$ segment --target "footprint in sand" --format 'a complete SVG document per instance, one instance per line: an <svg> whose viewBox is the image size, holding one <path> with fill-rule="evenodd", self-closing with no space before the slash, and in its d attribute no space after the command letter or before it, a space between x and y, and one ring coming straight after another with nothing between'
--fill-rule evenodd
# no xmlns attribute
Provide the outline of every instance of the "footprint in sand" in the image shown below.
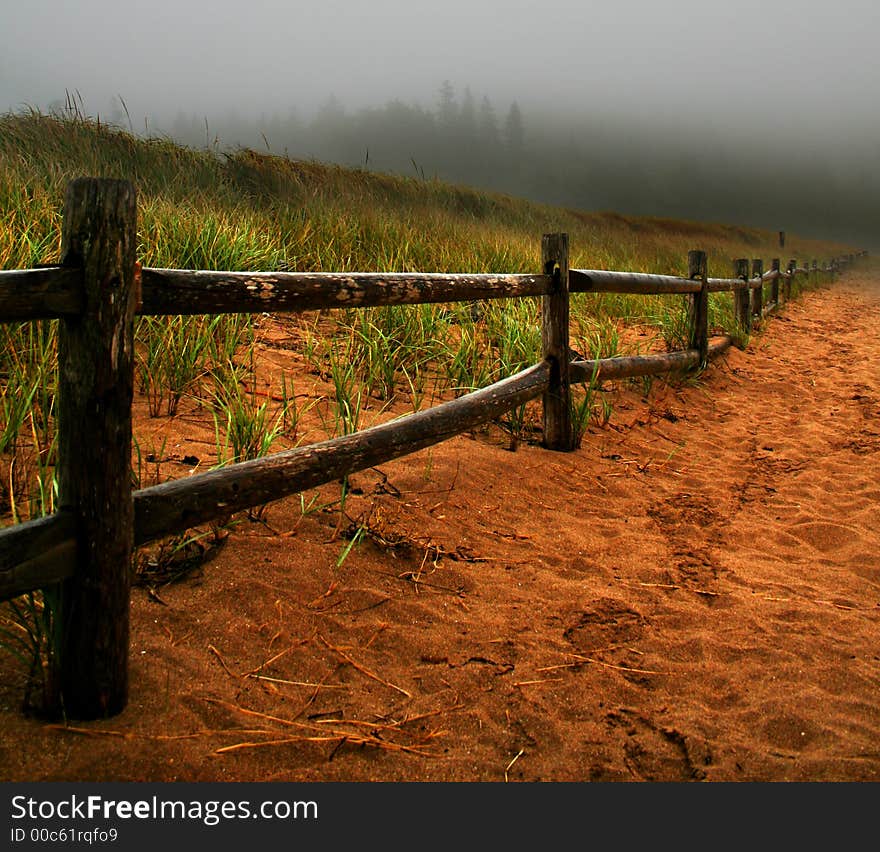
<svg viewBox="0 0 880 852"><path fill-rule="evenodd" d="M711 765L713 756L704 740L690 737L671 727L658 727L649 719L626 708L621 708L616 712L607 713L606 720L609 726L621 730L625 735L623 746L625 756L624 763L635 778L650 781L688 781L705 779L707 774L703 767Z"/></svg>
<svg viewBox="0 0 880 852"><path fill-rule="evenodd" d="M763 728L763 735L766 741L777 748L796 752L802 750L815 740L823 732L818 726L811 722L796 715L779 714L767 720Z"/></svg>
<svg viewBox="0 0 880 852"><path fill-rule="evenodd" d="M790 533L823 553L830 553L836 551L861 539L861 534L859 530L848 526L820 521L797 523L790 528Z"/></svg>
<svg viewBox="0 0 880 852"><path fill-rule="evenodd" d="M648 622L642 614L626 605L622 601L609 598L600 598L570 621L563 634L564 638L580 652L592 652L599 648L623 642L633 642L642 635Z"/></svg>

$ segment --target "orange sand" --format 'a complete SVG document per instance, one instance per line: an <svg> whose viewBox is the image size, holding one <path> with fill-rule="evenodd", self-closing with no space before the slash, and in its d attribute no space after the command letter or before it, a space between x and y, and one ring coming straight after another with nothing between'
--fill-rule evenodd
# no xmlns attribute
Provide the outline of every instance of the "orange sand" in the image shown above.
<svg viewBox="0 0 880 852"><path fill-rule="evenodd" d="M609 427L593 429L573 454L555 454L530 445L509 453L498 436L465 436L352 478L362 493L349 498L352 518L372 508L373 539L353 548L340 568L336 512L318 512L300 520L299 498L271 505L264 524L240 525L197 575L159 590L160 604L139 587L132 592L131 703L122 716L62 731L20 714L23 672L10 657L0 656L0 780L550 780L879 780L880 765L880 278L855 270L831 288L811 292L767 322L745 351L733 351L691 384L675 388L656 383L648 399L622 393Z"/></svg>

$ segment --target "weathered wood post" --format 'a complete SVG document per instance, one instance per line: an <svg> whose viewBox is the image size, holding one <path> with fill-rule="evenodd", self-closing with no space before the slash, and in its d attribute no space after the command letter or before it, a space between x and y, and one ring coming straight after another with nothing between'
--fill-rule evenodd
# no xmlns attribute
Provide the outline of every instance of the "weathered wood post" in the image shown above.
<svg viewBox="0 0 880 852"><path fill-rule="evenodd" d="M777 274L772 278L771 289L771 298L774 308L778 307L779 303L779 298L780 288L779 286L780 258L773 258L771 262L771 271Z"/></svg>
<svg viewBox="0 0 880 852"><path fill-rule="evenodd" d="M750 306L750 291L746 288L733 291L735 321L745 333L749 333L751 329ZM734 261L734 276L747 284L748 278L749 264L748 259L741 258Z"/></svg>
<svg viewBox="0 0 880 852"><path fill-rule="evenodd" d="M542 339L543 357L551 363L551 375L548 388L543 396L543 443L546 448L561 451L569 451L574 448L569 373L569 241L567 233L544 234L542 241L542 262L543 272L553 276L553 290L542 298Z"/></svg>
<svg viewBox="0 0 880 852"><path fill-rule="evenodd" d="M751 312L754 317L761 318L763 314L763 297L764 293L763 276L763 259L757 258L752 260L751 274L753 279L758 279L761 283L751 291Z"/></svg>
<svg viewBox="0 0 880 852"><path fill-rule="evenodd" d="M689 348L698 350L700 354L700 369L704 368L708 361L708 281L707 256L705 252L698 250L693 250L688 252L688 278L702 281L701 291L687 295L688 317L690 329L690 335Z"/></svg>
<svg viewBox="0 0 880 852"><path fill-rule="evenodd" d="M131 462L136 246L136 192L131 182L83 177L67 185L62 236L62 264L83 269L84 307L82 315L61 321L59 329L58 430L58 477L60 509L74 515L77 533L77 566L75 576L63 583L61 595L61 642L58 672L64 714L71 718L88 719L118 714L126 705L128 685L130 575L133 543L133 508L131 492Z"/></svg>
<svg viewBox="0 0 880 852"><path fill-rule="evenodd" d="M819 283L819 277L818 260L813 258L811 265L811 270L810 277L813 284L816 285Z"/></svg>
<svg viewBox="0 0 880 852"><path fill-rule="evenodd" d="M788 274L785 280L784 289L784 297L786 302L790 301L792 294L792 289L797 267L797 259L790 259L787 270Z"/></svg>

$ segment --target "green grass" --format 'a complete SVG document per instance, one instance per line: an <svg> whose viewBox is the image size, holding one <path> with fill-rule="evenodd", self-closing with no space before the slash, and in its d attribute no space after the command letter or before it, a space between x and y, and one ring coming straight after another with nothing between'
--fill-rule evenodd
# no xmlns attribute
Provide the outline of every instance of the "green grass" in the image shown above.
<svg viewBox="0 0 880 852"><path fill-rule="evenodd" d="M132 180L138 192L138 259L146 266L224 270L503 272L539 272L542 233L568 232L572 266L686 275L688 250L706 250L712 277L728 277L735 257L780 257L776 231L568 210L424 179L386 175L240 150L230 154L183 148L166 139L144 139L75 115L62 118L32 112L0 117L0 269L26 268L59 261L64 191L69 180L88 175ZM300 407L283 372L279 406L256 394L254 319L248 316L139 318L136 327L137 384L152 417L174 417L184 400L196 402L216 424L216 456L219 464L270 453L277 437L297 441L300 417L309 411L330 435L353 432L397 401L414 409L501 379L540 359L540 307L535 298L474 304L398 306L336 312L295 320L302 363L323 378L324 395ZM0 325L0 513L8 524L51 513L56 505L55 456L56 322ZM683 346L687 333L683 298L599 294L571 298L571 344L588 358ZM42 666L53 643L53 591L21 597L0 612L0 644L30 660L34 692L49 690ZM572 390L578 443L591 422L605 423L610 415L609 399L592 383ZM789 236L782 268L790 257L823 259L850 251L848 247ZM522 406L499 420L514 450L540 415L534 406ZM133 481L141 483L152 460L151 478L159 481L161 452L148 451L154 438L140 440L135 425ZM733 330L731 298L723 293L709 301L712 329Z"/></svg>
<svg viewBox="0 0 880 852"><path fill-rule="evenodd" d="M132 179L138 189L138 258L148 266L212 269L334 271L536 272L540 267L540 237L544 232L567 231L572 248L571 267L685 274L688 250L698 246L709 254L710 275L728 276L735 257L778 257L777 234L750 228L567 210L424 179L386 175L240 150L229 154L180 147L167 139L143 139L74 114L64 118L31 112L0 117L0 268L25 268L58 261L60 248L62 204L67 181L85 174ZM345 433L361 425L367 401L408 399L413 411L444 393L461 394L512 373L539 359L540 343L538 302L527 299L482 304L400 306L335 312L332 322L315 325L305 343L307 358L333 382L325 408L328 433ZM14 520L52 510L53 495L55 323L4 325L0 348L0 441L0 496ZM152 417L174 416L183 398L193 397L211 407L219 398L235 404L238 376L225 370L247 356L254 337L250 317L162 317L137 320L137 378ZM572 340L575 348L606 357L625 352L685 346L687 330L682 298L604 294L572 298ZM786 257L830 257L847 247L790 237ZM745 337L733 327L731 297L720 293L710 299L710 324ZM522 410L502 420L515 445L525 428ZM639 341L626 330L642 328Z"/></svg>

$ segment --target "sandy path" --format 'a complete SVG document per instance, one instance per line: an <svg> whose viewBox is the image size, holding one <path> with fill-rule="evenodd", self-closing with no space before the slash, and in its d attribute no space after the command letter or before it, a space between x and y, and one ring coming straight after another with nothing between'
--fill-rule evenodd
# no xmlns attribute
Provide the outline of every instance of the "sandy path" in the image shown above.
<svg viewBox="0 0 880 852"><path fill-rule="evenodd" d="M880 322L880 287L876 278L854 276L837 289L817 292L789 307L745 353L732 353L726 369L706 382L713 396L689 415L692 392L673 394L687 429L663 426L663 433L684 446L661 476L646 473L640 513L655 522L643 533L657 542L658 560L631 574L641 582L664 582L681 588L645 593L630 589L629 606L647 614L656 634L648 668L661 667L664 659L690 670L677 689L672 681L661 734L676 730L712 757L706 778L877 778L880 771L880 712L876 700L880 678L880 374L877 363ZM625 440L649 455L651 427ZM645 732L658 728L656 715L640 719ZM702 612L688 601L690 593L703 597ZM636 740L644 734L637 722L631 722Z"/></svg>
<svg viewBox="0 0 880 852"><path fill-rule="evenodd" d="M687 387L655 387L647 403L632 394L621 400L610 428L592 430L577 453L556 455L531 446L507 453L496 439L463 437L353 479L363 492L348 504L351 515L372 504L376 541L351 551L341 568L332 512L299 517L298 500L274 505L267 516L279 537L254 524L234 534L199 578L161 590L164 607L133 592L132 703L119 718L83 727L127 734L86 736L47 728L18 714L19 678L6 667L0 694L0 773L5 779L284 780L516 780L880 780L880 600L880 277L855 271L833 288L812 292L766 323L763 333ZM218 747L268 740L277 744L216 754Z"/></svg>

